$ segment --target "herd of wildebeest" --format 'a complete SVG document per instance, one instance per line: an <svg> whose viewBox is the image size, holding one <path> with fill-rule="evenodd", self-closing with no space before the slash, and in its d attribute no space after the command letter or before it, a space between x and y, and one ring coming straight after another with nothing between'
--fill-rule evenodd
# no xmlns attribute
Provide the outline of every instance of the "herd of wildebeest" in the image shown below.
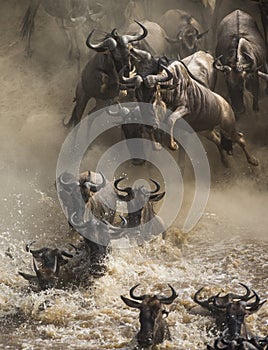
<svg viewBox="0 0 268 350"><path fill-rule="evenodd" d="M76 89L72 115L64 124L71 129L80 122L89 100L95 98L96 104L91 113L105 106L116 105L108 112L134 121L121 126L125 138L139 138L148 137L155 145L156 149L166 146L175 151L180 147L174 136L177 121L182 118L196 131L217 145L223 165L228 167L228 156L233 154L233 144L237 143L242 149L249 164L258 167L259 161L248 151L244 135L237 130L237 121L250 111L258 112L260 91L268 92L267 38L268 22L268 0L221 1L190 0L184 1L112 1L107 5L108 1L53 1L31 0L23 19L21 35L27 38L27 54L32 54L31 42L37 10L41 4L47 13L54 16L68 34L69 40L69 56L75 54L76 62L80 58L75 31L78 25L92 23L105 34L101 41L94 39L96 32L92 27L86 39L86 45L93 53L81 73ZM161 200L166 192L160 192L160 184L153 179L149 179L155 188L150 190L143 187L122 187L125 177L110 181L101 173L86 171L78 175L64 172L56 180L56 186L61 204L71 229L82 237L82 242L70 245L71 252L56 248L31 249L33 242L27 244L26 250L32 254L35 275L18 272L37 290L89 283L90 277L96 278L105 274L107 257L109 253L111 241L125 237L131 240L128 233L129 228L137 228L136 240L150 240L151 236L166 229L165 224L155 213L153 203ZM206 349L236 349L263 350L268 349L268 336L262 337L252 334L246 326L245 317L258 311L264 303L255 291L240 283L245 290L244 294L229 293L225 295L218 294L205 299L203 287L194 294L194 301L199 305L190 311L213 316L221 335ZM138 348L150 348L170 338L166 320L169 312L163 308L171 303L179 296L170 284L171 296L145 294L141 295L134 294L139 285L135 285L129 292L131 299L121 296L126 305L140 310L140 329L137 335ZM228 93L226 100L216 89L217 74L223 74ZM128 213L123 216L116 211L118 202L124 203ZM252 106L244 104L245 90L252 94ZM167 135L163 135L158 128L161 122L167 124ZM122 102L137 102L131 110L122 106ZM124 9L124 17L114 13L119 9ZM107 26L114 23L118 28L107 30ZM98 118L98 113L89 114L89 119ZM145 225L150 234L139 229Z"/></svg>

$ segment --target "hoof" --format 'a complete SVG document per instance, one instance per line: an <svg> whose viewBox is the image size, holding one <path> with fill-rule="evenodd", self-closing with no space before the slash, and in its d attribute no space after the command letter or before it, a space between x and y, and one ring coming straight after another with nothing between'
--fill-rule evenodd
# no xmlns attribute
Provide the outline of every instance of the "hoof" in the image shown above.
<svg viewBox="0 0 268 350"><path fill-rule="evenodd" d="M254 166L259 166L259 162L258 159L254 158L256 157L251 157L249 158L248 159L248 163Z"/></svg>
<svg viewBox="0 0 268 350"><path fill-rule="evenodd" d="M171 143L169 147L170 149L175 151L179 149L179 146L175 141L172 145Z"/></svg>

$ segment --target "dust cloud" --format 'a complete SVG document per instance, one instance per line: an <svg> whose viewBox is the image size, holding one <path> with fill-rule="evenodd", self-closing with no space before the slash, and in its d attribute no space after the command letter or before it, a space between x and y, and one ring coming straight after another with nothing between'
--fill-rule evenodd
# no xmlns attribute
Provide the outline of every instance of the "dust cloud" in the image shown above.
<svg viewBox="0 0 268 350"><path fill-rule="evenodd" d="M123 349L134 334L133 319L137 318L136 313L122 308L118 296L128 292L134 281L141 282L145 288L157 290L167 283L173 283L180 292L180 300L175 306L175 311L181 312L179 320L176 313L171 314L172 331L179 348L168 342L163 349L200 349L200 343L212 342L213 337L206 331L212 325L210 320L188 315L184 305L191 302L190 297L201 285L214 284L217 288L241 281L249 282L264 297L267 293L267 271L268 183L267 138L268 122L266 113L268 101L262 100L259 116L251 115L239 121L239 128L247 136L250 150L259 158L261 166L257 169L248 166L240 149L236 145L230 169L223 168L216 149L205 140L204 144L210 161L212 180L210 196L206 210L200 222L190 234L184 235L177 229L170 231L166 242L158 238L151 244L131 252L116 252L111 257L107 275L97 281L94 290L68 291L21 295L21 290L28 285L17 274L18 270L29 270L31 261L24 251L25 242L35 239L40 246L44 245L65 247L68 241L66 220L61 211L54 186L57 159L61 146L69 132L61 122L71 113L75 88L78 77L75 64L68 61L66 40L53 18L45 14L41 7L37 14L35 31L32 41L34 51L31 59L24 56L25 42L21 41L19 35L20 23L29 1L1 0L0 11L1 121L0 135L1 143L0 160L1 206L0 233L1 279L0 304L5 306L1 318L8 316L11 321L12 337L3 334L0 344L9 344L12 350L21 342L21 333L12 317L20 315L34 325L25 330L25 343L36 349L46 348L51 349L108 349L117 348ZM191 167L187 166L186 173L184 208L175 225L180 225L192 201L194 194L194 181ZM259 318L251 318L250 322L254 330L264 333L267 322L268 309L266 305ZM88 168L94 168L97 158L106 146L96 144L90 154ZM131 167L127 171L136 171L137 176L148 178L147 169ZM47 300L51 301L53 308L48 308L42 313L38 307ZM78 332L77 340L73 339L74 328Z"/></svg>

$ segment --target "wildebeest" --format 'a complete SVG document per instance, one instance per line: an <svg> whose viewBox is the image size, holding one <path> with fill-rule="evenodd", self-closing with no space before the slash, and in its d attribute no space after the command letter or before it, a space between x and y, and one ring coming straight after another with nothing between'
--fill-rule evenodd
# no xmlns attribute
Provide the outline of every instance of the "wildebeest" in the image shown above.
<svg viewBox="0 0 268 350"><path fill-rule="evenodd" d="M68 260L63 257L72 258L73 255L63 250L55 248L55 249L45 247L37 250L31 250L29 246L35 242L30 242L32 243L26 245L26 250L32 254L33 258L33 265L36 276L27 274L22 272L19 272L20 275L26 279L31 283L38 285L41 290L52 288L56 286L58 281L60 271L60 267L67 264Z"/></svg>
<svg viewBox="0 0 268 350"><path fill-rule="evenodd" d="M268 36L268 4L267 0L250 0L257 3L258 3L261 15L261 20L264 32L264 34L266 45L268 44L267 40Z"/></svg>
<svg viewBox="0 0 268 350"><path fill-rule="evenodd" d="M120 178L114 182L115 188L120 192L127 193L124 195L118 193L118 198L122 201L127 203L127 214L126 219L128 224L126 225L130 228L135 228L141 230L142 236L141 238L145 240L149 238L154 234L165 233L165 227L164 223L160 217L156 215L153 207L153 203L161 200L164 196L166 192L158 193L160 190L160 185L156 180L150 179L155 186L155 189L151 191L147 190L144 186L134 187L135 188L129 187L121 188L117 185L125 178ZM142 230L142 226L151 221L151 224L144 230Z"/></svg>
<svg viewBox="0 0 268 350"><path fill-rule="evenodd" d="M239 283L246 289L246 293L242 295L234 293L228 293L224 296L220 296L220 293L205 300L201 300L199 296L203 289L203 287L197 291L194 296L194 301L199 304L203 308L208 311L211 316L215 317L216 323L220 329L225 330L225 335L228 335L228 339L234 339L240 336L247 335L247 333L244 320L246 316L259 310L265 301L260 302L260 299L257 293L252 289L253 295L252 295L250 290L245 284ZM248 301L254 297L255 297L255 301L251 302ZM244 328L242 331L242 326Z"/></svg>
<svg viewBox="0 0 268 350"><path fill-rule="evenodd" d="M70 119L65 125L69 127L74 126L80 122L84 111L89 100L93 97L96 101L96 106L91 112L91 113L108 104L119 95L119 85L118 72L126 65L130 71L131 64L130 59L130 45L132 42L141 40L145 38L148 32L146 28L140 23L138 23L143 30L143 34L133 35L119 35L115 28L104 40L97 44L93 44L91 40L94 30L90 32L86 41L87 46L97 52L88 62L82 72L76 88L75 100L75 106Z"/></svg>
<svg viewBox="0 0 268 350"><path fill-rule="evenodd" d="M111 241L112 240L120 238L124 235L127 225L127 221L121 216L122 222L121 227L114 226L105 220L104 219L100 220L97 219L91 214L87 220L81 220L77 219L75 211L71 216L70 223L75 230L83 237L85 244L84 248L85 250L85 255L88 261L88 267L90 271L93 275L101 274L105 271L106 267L104 261L108 254Z"/></svg>
<svg viewBox="0 0 268 350"><path fill-rule="evenodd" d="M166 40L167 34L165 31L158 23L146 20L142 24L147 28L148 33L145 39L135 43L134 41L133 45L138 49L144 50L149 52L153 55L161 56L166 55L170 56L173 50L172 49L170 43ZM128 26L127 33L131 35L138 33L142 34L141 29L134 22Z"/></svg>
<svg viewBox="0 0 268 350"><path fill-rule="evenodd" d="M65 34L68 40L68 47L69 58L74 57L78 63L78 69L80 69L80 52L78 34L83 31L81 27L86 22L91 11L88 5L88 0L71 0L73 1L65 0L30 0L29 4L24 16L21 29L21 37L27 39L27 43L26 52L29 57L32 53L31 44L31 39L35 26L35 18L38 10L41 4L47 13L55 18L58 24Z"/></svg>
<svg viewBox="0 0 268 350"><path fill-rule="evenodd" d="M236 114L245 112L244 99L244 85L249 92L250 91L253 97L253 111L259 111L259 76L268 80L267 69L267 60L266 46L264 40L259 31L256 23L250 15L240 10L236 10L225 17L221 22L218 28L217 34L218 38L217 40L215 68L225 73L225 78L232 106Z"/></svg>
<svg viewBox="0 0 268 350"><path fill-rule="evenodd" d="M224 336L220 336L222 337L217 338L214 343L214 346L207 345L207 349L210 350L267 350L267 342L265 338L253 337L252 338L238 337L235 339L230 340Z"/></svg>
<svg viewBox="0 0 268 350"><path fill-rule="evenodd" d="M201 41L202 37L207 33L201 26L197 21L197 20L187 13L178 9L173 9L167 11L160 19L159 23L164 30L167 34L167 40L173 44L173 53L181 59L186 57L192 54L200 49L203 49Z"/></svg>
<svg viewBox="0 0 268 350"><path fill-rule="evenodd" d="M190 73L205 86L212 90L216 89L215 88L216 80L216 71L213 64L214 62L214 58L210 53L203 51L198 51L193 54L182 59L182 61L187 67Z"/></svg>
<svg viewBox="0 0 268 350"><path fill-rule="evenodd" d="M79 218L83 218L85 209L85 205L89 200L91 196L102 188L106 186L107 180L102 173L98 173L91 171L87 171L82 173L81 173L76 177L66 172L60 175L56 181L57 189L60 201L65 214L69 218L75 211Z"/></svg>
<svg viewBox="0 0 268 350"><path fill-rule="evenodd" d="M172 294L168 297L158 295L154 295L146 294L138 296L134 294L134 290L140 285L138 284L131 288L129 292L130 296L133 300L127 298L121 295L121 298L127 306L139 309L140 311L139 319L140 323L140 329L137 335L137 339L139 346L143 347L147 347L155 345L162 343L165 339L169 339L170 335L166 321L164 316L168 316L168 312L163 309L163 305L170 305L178 296L173 287L169 284ZM136 300L140 301L142 302L137 302Z"/></svg>
<svg viewBox="0 0 268 350"><path fill-rule="evenodd" d="M121 80L128 84L133 83L137 90L140 96L140 101L151 103L153 100L158 86L160 86L162 101L172 113L167 115L165 122L168 124L169 132L169 142L168 146L173 150L178 149L178 145L174 139L174 128L176 121L182 118L189 124L194 131L200 133L211 141L216 144L220 153L223 164L228 166L227 155L232 153L232 144L237 143L242 149L249 163L255 166L259 165L257 159L249 154L243 134L239 133L236 129L236 122L234 113L230 105L224 98L210 90L190 74L186 66L180 61L171 62L166 68L163 64L157 65L151 56L147 55L147 62L142 64L145 68L146 74L139 75L133 78L125 78ZM157 69L161 71L159 74L149 73Z"/></svg>

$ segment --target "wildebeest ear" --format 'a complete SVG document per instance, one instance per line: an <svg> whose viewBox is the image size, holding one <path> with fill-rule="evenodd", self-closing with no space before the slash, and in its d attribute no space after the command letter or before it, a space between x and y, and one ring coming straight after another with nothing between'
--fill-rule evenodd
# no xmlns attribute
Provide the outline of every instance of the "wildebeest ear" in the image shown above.
<svg viewBox="0 0 268 350"><path fill-rule="evenodd" d="M197 35L197 36L198 41L200 39L209 32L209 29L204 32Z"/></svg>
<svg viewBox="0 0 268 350"><path fill-rule="evenodd" d="M165 193L166 192L161 192L163 193L151 195L149 200L152 201L157 202L155 201L159 201L164 197Z"/></svg>
<svg viewBox="0 0 268 350"><path fill-rule="evenodd" d="M140 309L141 305L141 304L137 302L127 298L121 295L121 298L127 306L134 308L136 308Z"/></svg>
<svg viewBox="0 0 268 350"><path fill-rule="evenodd" d="M20 271L17 273L20 275L25 279L31 282L33 282L37 283L38 281L37 277L29 274L24 273Z"/></svg>

